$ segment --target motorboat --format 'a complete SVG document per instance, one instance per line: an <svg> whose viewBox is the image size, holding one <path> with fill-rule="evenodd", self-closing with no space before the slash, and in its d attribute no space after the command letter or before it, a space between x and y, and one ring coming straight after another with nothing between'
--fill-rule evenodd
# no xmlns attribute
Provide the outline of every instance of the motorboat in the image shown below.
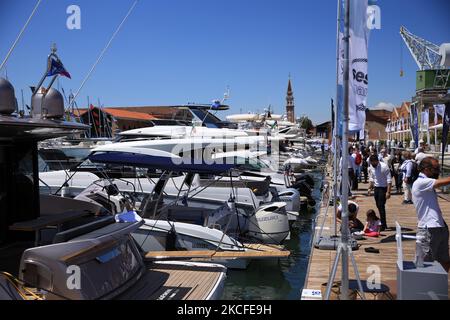
<svg viewBox="0 0 450 320"><path fill-rule="evenodd" d="M0 148L0 271L0 299L26 300L81 299L157 299L163 300L182 299L219 299L223 289L226 270L222 265L210 263L196 263L181 261L158 261L146 258L147 253L140 251L130 234L142 225L143 221L118 221L102 206L76 199L39 194L39 184L37 143L44 140L79 133L87 129L85 125L64 120L64 106L62 94L52 88L41 89L42 80L33 93L31 115L17 114L14 87L6 80L0 77L0 137L2 141ZM48 67L53 59L59 60L54 52L48 57Z"/></svg>
<svg viewBox="0 0 450 320"><path fill-rule="evenodd" d="M119 143L108 146L105 146L94 149L89 158L92 162L107 163L119 163L148 168L156 168L170 172L194 172L198 174L214 174L223 173L231 170L236 165L233 163L211 163L207 165L200 160L200 163L193 163L192 158L184 163L183 158L169 152L159 150L149 149L127 148ZM289 234L289 224L285 209L286 203L280 202L276 202L258 208L256 212L249 214L242 210L236 214L231 210L231 215L236 217L235 222L240 228L239 232L252 238L269 243L281 243ZM149 195L153 200L158 199L154 205L155 209L163 197L163 193L170 178L167 174L163 174L154 186L152 190L153 195ZM172 214L171 218L180 220L179 214L185 214L186 210L186 206L182 207L182 210L175 210L176 206L171 206ZM141 213L143 217L152 216L150 211L148 215L146 204ZM191 185L193 176L189 175L190 182L183 182L182 184ZM247 219L248 224L240 224L240 219ZM181 190L174 184L174 188L178 189L178 195L180 195ZM248 229L241 229L246 225L248 225Z"/></svg>
<svg viewBox="0 0 450 320"><path fill-rule="evenodd" d="M118 133L118 141L127 141L135 139L181 139L190 137L213 138L226 138L243 137L248 136L248 134L240 130L224 128L212 128L200 126L191 126L169 125L157 125L159 126L147 127L125 131Z"/></svg>

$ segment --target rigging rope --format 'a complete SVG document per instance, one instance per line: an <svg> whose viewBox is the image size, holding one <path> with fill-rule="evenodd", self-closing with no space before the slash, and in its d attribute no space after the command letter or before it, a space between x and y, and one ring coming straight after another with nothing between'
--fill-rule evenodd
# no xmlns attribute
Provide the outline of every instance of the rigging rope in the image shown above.
<svg viewBox="0 0 450 320"><path fill-rule="evenodd" d="M107 44L101 52L99 56L94 64L82 82L80 86L74 96L72 100L72 105L75 100L94 70L111 44L113 40L118 33L129 16L135 7L139 0L135 0L128 12L116 30L111 37ZM71 107L70 105L69 108Z"/></svg>
<svg viewBox="0 0 450 320"><path fill-rule="evenodd" d="M5 65L13 51L23 34L38 8L42 0L38 0L33 10L25 24L7 54L5 58L0 66L0 72L2 69Z"/></svg>

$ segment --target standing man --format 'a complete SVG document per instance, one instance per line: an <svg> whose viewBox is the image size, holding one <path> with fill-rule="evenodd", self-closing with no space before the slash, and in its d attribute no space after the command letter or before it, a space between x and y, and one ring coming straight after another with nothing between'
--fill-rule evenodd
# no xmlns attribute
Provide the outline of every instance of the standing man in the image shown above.
<svg viewBox="0 0 450 320"><path fill-rule="evenodd" d="M400 168L403 174L403 181L404 199L402 203L403 204L413 204L412 199L412 195L411 193L413 181L412 180L412 175L413 163L412 156L410 151L403 151L403 156L405 160Z"/></svg>
<svg viewBox="0 0 450 320"><path fill-rule="evenodd" d="M415 205L418 218L418 227L417 236L420 238L422 249L425 255L424 261L438 261L448 273L450 267L449 246L449 232L448 227L443 218L441 210L438 201L435 189L450 184L450 177L439 179L440 168L438 160L431 157L427 157L421 161L419 168L420 173L418 178L414 183L412 189L412 197Z"/></svg>
<svg viewBox="0 0 450 320"><path fill-rule="evenodd" d="M371 155L369 159L371 166L369 169L369 184L368 195L370 195L372 190L374 191L374 198L380 215L380 219L382 224L381 231L383 231L388 228L386 220L386 212L385 208L386 200L390 198L391 194L391 173L389 167L384 163L380 162L377 155Z"/></svg>

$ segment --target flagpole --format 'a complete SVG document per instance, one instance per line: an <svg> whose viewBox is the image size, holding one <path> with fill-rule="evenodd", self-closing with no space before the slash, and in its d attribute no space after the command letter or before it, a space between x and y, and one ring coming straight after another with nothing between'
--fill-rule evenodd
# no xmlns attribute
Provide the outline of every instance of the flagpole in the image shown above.
<svg viewBox="0 0 450 320"><path fill-rule="evenodd" d="M345 0L345 18L344 22L345 28L345 35L343 40L344 46L344 69L343 80L344 90L343 121L342 151L342 164L341 168L342 172L342 180L341 203L342 209L341 238L342 262L341 285L341 299L347 300L349 296L349 272L348 268L349 248L348 243L349 238L348 219L348 183L349 179L348 170L348 138L349 130L348 126L349 120L349 77L350 35L350 0Z"/></svg>
<svg viewBox="0 0 450 320"><path fill-rule="evenodd" d="M337 15L336 38L336 96L335 98L336 104L334 107L334 139L333 143L334 161L333 175L334 183L333 197L334 197L333 203L334 207L334 236L337 236L337 204L338 182L338 177L339 173L338 168L338 141L339 137L338 130L338 121L337 110L338 112L337 104L339 103L338 98L339 69L339 63L340 41L339 37L340 33L341 13L341 0L337 0Z"/></svg>

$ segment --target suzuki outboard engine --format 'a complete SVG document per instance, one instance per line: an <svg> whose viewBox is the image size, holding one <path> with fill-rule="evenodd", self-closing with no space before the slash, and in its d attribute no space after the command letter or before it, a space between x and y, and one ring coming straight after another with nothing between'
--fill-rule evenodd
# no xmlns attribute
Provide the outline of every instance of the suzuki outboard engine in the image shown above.
<svg viewBox="0 0 450 320"><path fill-rule="evenodd" d="M280 244L289 236L289 220L286 211L286 202L275 202L261 206L254 215L250 217L249 226L249 236L268 244Z"/></svg>

